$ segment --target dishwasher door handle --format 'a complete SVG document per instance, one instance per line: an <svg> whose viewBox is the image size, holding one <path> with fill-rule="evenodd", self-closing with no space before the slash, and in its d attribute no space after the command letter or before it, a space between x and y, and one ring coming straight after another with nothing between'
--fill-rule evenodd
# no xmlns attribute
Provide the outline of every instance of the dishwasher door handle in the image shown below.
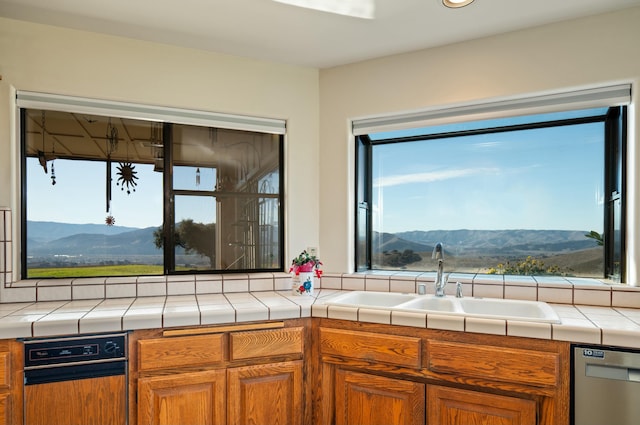
<svg viewBox="0 0 640 425"><path fill-rule="evenodd" d="M640 382L640 369L612 366L607 366L591 364L587 364L586 367L585 375L589 377L620 380L635 382Z"/></svg>

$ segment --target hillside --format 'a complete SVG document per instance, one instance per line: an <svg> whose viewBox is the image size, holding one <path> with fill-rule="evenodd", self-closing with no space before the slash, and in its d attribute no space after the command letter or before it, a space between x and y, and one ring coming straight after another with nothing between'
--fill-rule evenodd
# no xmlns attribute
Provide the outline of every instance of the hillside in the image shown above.
<svg viewBox="0 0 640 425"><path fill-rule="evenodd" d="M374 252L379 252L410 249L416 252L430 252L436 243L443 242L445 250L451 255L464 256L509 255L549 254L566 253L594 248L599 245L592 239L585 237L586 231L540 230L464 230L411 231L393 234L385 233L374 233Z"/></svg>
<svg viewBox="0 0 640 425"><path fill-rule="evenodd" d="M585 237L586 231L532 230L457 230L441 231L414 231L395 234L387 233L373 233L373 262L379 266L384 260L383 253L410 250L418 254L422 260L406 265L406 269L421 270L433 270L436 264L431 258L431 252L436 242L443 242L445 251L446 268L451 271L482 272L501 263L523 259L530 255L542 260L548 265L556 265L563 269L571 269L577 274L599 274L602 269L602 250L593 239ZM146 263L161 263L163 252L155 246L153 234L157 227L141 229L93 224L77 224L42 222L28 222L28 254L30 264L57 263L61 261L80 261L84 263L92 263L104 260ZM185 252L180 248L176 253L181 255Z"/></svg>
<svg viewBox="0 0 640 425"><path fill-rule="evenodd" d="M53 222L33 221L27 221L27 231L30 240L36 240L40 242L52 241L74 235L83 234L115 235L126 232L140 230L137 228L118 226L108 226L104 224L74 224Z"/></svg>

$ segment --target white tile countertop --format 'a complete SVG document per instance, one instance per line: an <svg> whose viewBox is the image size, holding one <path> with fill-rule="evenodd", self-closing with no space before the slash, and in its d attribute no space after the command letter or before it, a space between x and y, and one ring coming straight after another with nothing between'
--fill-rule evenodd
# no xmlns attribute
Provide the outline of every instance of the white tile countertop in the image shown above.
<svg viewBox="0 0 640 425"><path fill-rule="evenodd" d="M549 303L562 320L557 324L479 318L336 306L328 306L325 301L345 291L334 289L318 289L313 296L297 296L288 291L243 292L196 295L174 295L149 297L0 304L0 338L23 338L108 332L128 330L223 324L257 321L278 320L306 317L318 317L446 330L559 340L573 342L640 348L640 309L634 308Z"/></svg>

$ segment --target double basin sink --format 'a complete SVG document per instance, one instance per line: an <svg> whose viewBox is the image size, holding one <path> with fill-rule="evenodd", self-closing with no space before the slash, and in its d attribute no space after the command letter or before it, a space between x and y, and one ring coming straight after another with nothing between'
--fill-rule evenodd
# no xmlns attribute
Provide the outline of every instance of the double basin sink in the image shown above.
<svg viewBox="0 0 640 425"><path fill-rule="evenodd" d="M327 305L361 308L382 309L396 311L417 312L485 318L550 323L561 323L557 314L546 302L532 301L488 298L457 298L449 296L439 297L432 295L363 291L351 291L325 301Z"/></svg>

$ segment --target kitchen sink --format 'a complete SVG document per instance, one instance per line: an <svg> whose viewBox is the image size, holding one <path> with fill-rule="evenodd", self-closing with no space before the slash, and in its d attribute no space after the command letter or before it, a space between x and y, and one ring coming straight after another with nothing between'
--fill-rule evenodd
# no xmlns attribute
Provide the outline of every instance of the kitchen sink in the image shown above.
<svg viewBox="0 0 640 425"><path fill-rule="evenodd" d="M361 291L353 291L338 296L326 302L327 304L341 306L375 308L387 308L395 306L414 299L417 296L413 294L385 292Z"/></svg>
<svg viewBox="0 0 640 425"><path fill-rule="evenodd" d="M363 291L352 291L325 301L325 304L330 305L363 308L383 309L401 311L417 312L485 318L551 323L560 323L560 319L556 313L547 303L536 301L484 298L457 298L449 296L441 297L436 297L432 295Z"/></svg>
<svg viewBox="0 0 640 425"><path fill-rule="evenodd" d="M427 295L423 296L417 296L411 300L396 306L396 309L401 310L414 310L440 312L457 313L462 313L462 310L457 299L449 297L438 297Z"/></svg>
<svg viewBox="0 0 640 425"><path fill-rule="evenodd" d="M518 300L483 298L461 298L459 302L465 314L472 316L503 319L508 319L526 321L536 321L552 323L560 323L560 319L552 308L547 304L543 302Z"/></svg>

